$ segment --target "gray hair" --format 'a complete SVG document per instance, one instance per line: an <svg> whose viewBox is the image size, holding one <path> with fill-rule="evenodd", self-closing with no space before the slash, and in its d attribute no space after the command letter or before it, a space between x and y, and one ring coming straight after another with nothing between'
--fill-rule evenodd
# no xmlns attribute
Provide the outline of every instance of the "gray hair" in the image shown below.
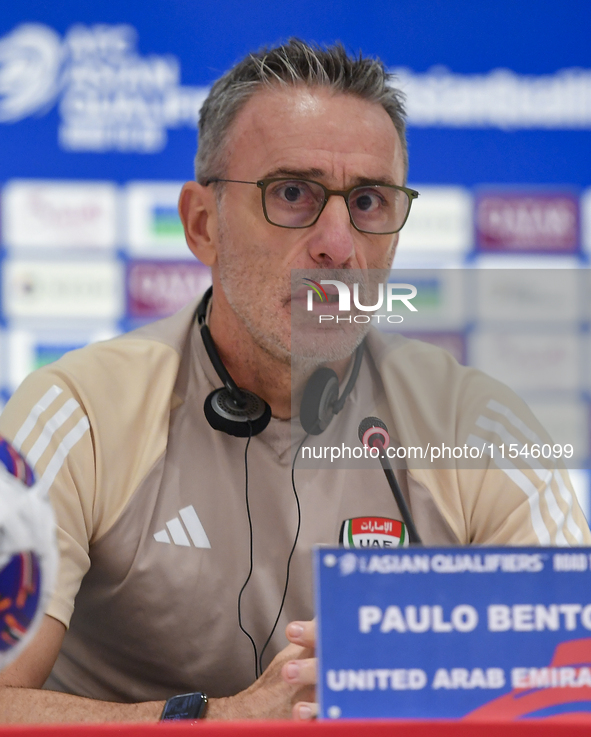
<svg viewBox="0 0 591 737"><path fill-rule="evenodd" d="M250 54L215 82L200 111L198 151L195 160L195 174L198 181L204 184L208 179L223 176L226 164L227 138L228 132L238 113L258 89L276 86L300 85L324 87L334 91L354 95L368 101L380 104L389 115L400 138L403 152L405 177L408 169L408 158L405 131L404 93L392 86L394 75L389 74L380 60L349 55L340 43L324 48L292 38L284 45Z"/></svg>

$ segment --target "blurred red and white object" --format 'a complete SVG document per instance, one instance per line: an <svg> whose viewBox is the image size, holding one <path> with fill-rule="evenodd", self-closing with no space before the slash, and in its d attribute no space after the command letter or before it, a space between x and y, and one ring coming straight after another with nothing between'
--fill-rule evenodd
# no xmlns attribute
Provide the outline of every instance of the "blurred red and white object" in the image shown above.
<svg viewBox="0 0 591 737"><path fill-rule="evenodd" d="M46 495L40 495L36 488L34 473L25 460L6 440L0 437L0 669L5 667L20 654L33 637L40 623L53 586L58 560L53 511Z"/></svg>

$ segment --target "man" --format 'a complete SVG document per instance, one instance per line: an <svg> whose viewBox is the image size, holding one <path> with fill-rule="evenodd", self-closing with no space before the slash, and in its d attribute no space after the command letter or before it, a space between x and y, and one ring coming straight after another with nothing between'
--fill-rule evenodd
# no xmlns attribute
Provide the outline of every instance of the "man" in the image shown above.
<svg viewBox="0 0 591 737"><path fill-rule="evenodd" d="M401 223L367 232L358 210L373 206L357 194L383 187L402 192L407 170L402 105L380 62L349 58L339 46L323 51L294 40L282 47L248 57L215 84L202 112L196 181L184 186L179 206L190 250L212 269L213 291L206 318L217 352L234 382L268 402L274 416L266 430L247 440L213 430L204 417L203 402L220 383L195 324L193 304L172 318L111 341L77 351L29 377L2 414L0 432L14 440L50 486L59 526L61 565L56 592L39 635L27 652L2 676L4 720L157 720L167 697L201 688L210 695L207 718L311 718L315 715L310 549L314 543L336 543L342 522L369 514L400 520L389 493L363 471L303 470L295 472L298 500L291 493L292 452L291 270L390 269ZM400 479L426 543L531 543L564 541L589 542L589 531L564 479L542 481L529 472L522 488L500 471L485 469L460 478L451 471L403 473ZM385 370L386 411L407 400L413 415L422 415L418 393L429 390L443 408L432 424L442 428L467 396L475 406L484 381L436 349L402 346L395 366L374 336L343 414L358 418L376 383L376 366ZM290 206L318 186L337 192L318 204L317 220L273 223L271 196ZM258 662L277 619L292 643L282 650L281 635L272 638L264 664L276 656L258 679L251 642ZM350 371L350 358L334 352L331 363L343 385ZM403 441L413 433L399 422L398 436ZM424 384L417 390L414 375L424 373ZM392 377L404 388L397 401ZM269 193L265 183L285 180ZM290 576L284 605L280 598Z"/></svg>

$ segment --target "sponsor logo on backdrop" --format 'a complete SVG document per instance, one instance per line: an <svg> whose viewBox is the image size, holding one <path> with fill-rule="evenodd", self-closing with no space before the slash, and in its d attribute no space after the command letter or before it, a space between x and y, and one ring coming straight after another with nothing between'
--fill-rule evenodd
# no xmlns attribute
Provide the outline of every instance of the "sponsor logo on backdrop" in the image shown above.
<svg viewBox="0 0 591 737"><path fill-rule="evenodd" d="M587 252L591 252L591 188L587 188L584 192L581 198L581 234L582 246Z"/></svg>
<svg viewBox="0 0 591 737"><path fill-rule="evenodd" d="M152 210L151 215L151 230L154 237L161 239L175 239L184 238L184 231L176 205L155 205Z"/></svg>
<svg viewBox="0 0 591 737"><path fill-rule="evenodd" d="M578 248L579 232L578 199L573 195L558 193L526 192L495 192L481 195L477 198L475 218L477 247L483 251L496 252L526 252L575 253Z"/></svg>
<svg viewBox="0 0 591 737"><path fill-rule="evenodd" d="M118 333L114 326L92 332L73 330L36 330L14 329L9 331L7 342L7 355L9 359L9 366L8 385L15 390L25 378L31 372L60 358L66 353L97 341L111 338Z"/></svg>
<svg viewBox="0 0 591 737"><path fill-rule="evenodd" d="M466 364L466 339L464 333L439 331L440 332L409 332L405 331L402 333L406 338L419 340L439 347L445 350L449 353L461 364Z"/></svg>
<svg viewBox="0 0 591 737"><path fill-rule="evenodd" d="M415 287L417 293L414 302L415 310L436 309L441 308L443 299L443 285L440 279L435 277L416 280L419 283Z"/></svg>
<svg viewBox="0 0 591 737"><path fill-rule="evenodd" d="M8 339L6 331L0 329L0 413L3 407L2 394L2 387L4 387L6 383L6 373L9 368L9 357L7 347L7 343Z"/></svg>
<svg viewBox="0 0 591 737"><path fill-rule="evenodd" d="M543 328L547 323L569 323L573 326L579 318L579 302L581 287L585 289L584 281L586 273L577 269L526 269L491 269L480 269L476 272L475 295L477 302L477 318L483 321L494 321L505 320L513 323L517 320L531 322L533 327Z"/></svg>
<svg viewBox="0 0 591 737"><path fill-rule="evenodd" d="M439 251L460 256L471 250L473 237L473 203L471 194L466 189L459 187L437 187L425 185L412 185L420 192L420 196L413 205L412 212L400 234L398 251L408 252L419 249L431 251Z"/></svg>
<svg viewBox="0 0 591 737"><path fill-rule="evenodd" d="M429 332L443 330L448 332L462 330L469 318L466 312L465 298L466 280L466 275L464 271L459 269L419 269L411 270L393 271L392 276L396 275L400 278L413 284L417 290L417 295L413 302L418 311L412 317L412 331ZM385 323L379 326L385 330L398 328Z"/></svg>
<svg viewBox="0 0 591 737"><path fill-rule="evenodd" d="M211 274L208 268L196 262L144 262L131 262L127 269L127 290L128 316L134 318L153 318L164 317L174 313L196 297L202 295L211 283Z"/></svg>
<svg viewBox="0 0 591 737"><path fill-rule="evenodd" d="M84 347L84 343L51 344L43 343L39 343L34 348L34 352L32 357L33 361L33 370L37 369L54 362L60 358L66 353Z"/></svg>
<svg viewBox="0 0 591 737"><path fill-rule="evenodd" d="M183 227L178 212L178 201L182 183L178 182L131 182L126 189L127 238L131 252L142 256L188 258L190 254L185 240Z"/></svg>
<svg viewBox="0 0 591 737"><path fill-rule="evenodd" d="M9 261L4 264L3 277L3 291L4 311L10 317L59 318L94 318L117 319L121 317L123 297L121 266L115 261L78 262L50 261Z"/></svg>
<svg viewBox="0 0 591 737"><path fill-rule="evenodd" d="M45 112L57 102L59 113L59 143L66 151L111 151L155 153L165 149L168 129L183 126L196 127L199 111L207 90L199 87L181 86L180 60L172 54L143 56L137 52L138 33L131 25L73 25L62 38L49 26L31 23L20 25L0 40L0 122L13 123L27 116Z"/></svg>
<svg viewBox="0 0 591 737"><path fill-rule="evenodd" d="M2 206L4 241L7 247L16 248L36 247L53 248L73 247L80 248L114 249L117 241L117 190L113 184L93 182L66 182L35 180L13 180L7 184L3 191Z"/></svg>
<svg viewBox="0 0 591 737"><path fill-rule="evenodd" d="M504 330L480 328L469 333L468 340L470 364L511 387L516 393L537 392L576 391L581 383L579 366L580 352L579 334L572 330L548 330L543 333L532 331L531 327L520 330Z"/></svg>

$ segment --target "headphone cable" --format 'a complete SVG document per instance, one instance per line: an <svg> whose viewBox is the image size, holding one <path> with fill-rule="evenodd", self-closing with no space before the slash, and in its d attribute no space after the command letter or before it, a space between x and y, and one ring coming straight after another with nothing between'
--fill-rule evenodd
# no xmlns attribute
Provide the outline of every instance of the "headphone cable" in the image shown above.
<svg viewBox="0 0 591 737"><path fill-rule="evenodd" d="M250 566L248 575L238 595L238 621L240 630L247 636L251 643L254 651L255 667L255 680L259 677L258 666L259 661L256 644L252 636L244 627L242 623L241 610L241 601L242 595L253 573L253 531L248 492L248 451L252 436L252 424L248 420L249 433L248 440L245 447L244 457L245 469L245 497L249 531L249 536Z"/></svg>
<svg viewBox="0 0 591 737"><path fill-rule="evenodd" d="M258 663L259 672L262 676L263 668L262 663L264 653L276 629L285 603L289 582L291 560L295 551L299 537L301 526L301 507L295 484L295 464L300 451L310 434L307 433L296 450L292 464L291 474L292 486L297 507L297 526L295 538L288 558L285 585L279 610L271 631L261 651Z"/></svg>

